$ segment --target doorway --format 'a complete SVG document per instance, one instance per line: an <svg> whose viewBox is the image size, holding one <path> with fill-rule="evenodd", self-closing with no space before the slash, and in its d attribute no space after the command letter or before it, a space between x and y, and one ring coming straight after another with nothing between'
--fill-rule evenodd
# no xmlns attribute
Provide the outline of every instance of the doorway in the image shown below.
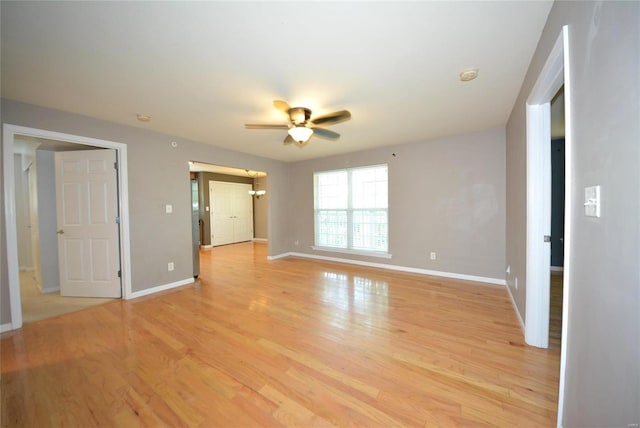
<svg viewBox="0 0 640 428"><path fill-rule="evenodd" d="M56 188L56 172L60 173L60 169L56 167L56 159L61 155L73 154L77 156L86 153L95 154L97 147L65 143L57 141L16 136L14 150L14 167L16 195L16 225L18 240L18 249L20 294L23 323L35 321L82 309L112 300L92 297L77 298L63 297L64 292L69 292L69 282L64 283L65 287L61 287L59 263L59 238L73 239L72 234L59 235L57 228L60 224L57 203L62 192ZM110 239L115 245L117 239ZM85 254L81 254L78 260L82 259ZM120 287L118 280L118 295Z"/></svg>
<svg viewBox="0 0 640 428"><path fill-rule="evenodd" d="M550 107L551 101L564 84L565 130L565 203L563 288L559 386L558 393L558 421L562 421L566 370L567 341L566 336L570 309L567 297L570 293L571 281L571 252L572 208L571 204L573 192L572 177L572 137L571 94L569 38L569 27L564 25L528 97L526 107L526 159L527 197L526 220L526 305L525 340L527 344L546 349L549 345L550 275L551 255L550 251L551 219L551 154Z"/></svg>
<svg viewBox="0 0 640 428"><path fill-rule="evenodd" d="M3 124L3 158L5 210L5 229L6 235L11 323L2 326L2 331L6 331L20 328L24 321L22 307L21 283L18 252L17 225L15 201L16 193L14 154L14 150L21 139L31 141L38 145L44 143L60 147L65 146L67 150L76 150L85 146L115 149L118 157L119 167L117 173L119 188L118 200L120 217L119 243L121 274L121 281L124 298L129 298L131 291L129 234L127 157L126 145L109 141L19 126ZM57 248L53 251L47 251L46 256L54 252L57 256ZM38 266L42 266L43 261L41 259ZM33 275L35 280L37 276Z"/></svg>
<svg viewBox="0 0 640 428"><path fill-rule="evenodd" d="M560 349L562 337L563 275L564 263L564 235L565 213L565 144L564 85L551 100L550 114L551 119L551 246L549 330L549 347L553 349Z"/></svg>
<svg viewBox="0 0 640 428"><path fill-rule="evenodd" d="M194 256L194 277L197 272L196 254L199 258L201 251L211 251L212 247L217 244L212 238L212 204L210 190L210 182L242 184L248 186L242 190L252 205L253 215L245 229L253 229L251 233L245 239L267 243L268 239L268 214L269 192L266 172L212 164L195 160L189 162L192 198L192 204L195 210L192 224L193 230Z"/></svg>

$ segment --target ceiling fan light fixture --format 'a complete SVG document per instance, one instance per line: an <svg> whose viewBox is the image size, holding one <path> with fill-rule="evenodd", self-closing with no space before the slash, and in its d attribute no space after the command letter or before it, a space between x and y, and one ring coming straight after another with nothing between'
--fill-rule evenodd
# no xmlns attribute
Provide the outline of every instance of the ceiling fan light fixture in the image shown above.
<svg viewBox="0 0 640 428"><path fill-rule="evenodd" d="M303 143L307 141L311 136L313 134L313 130L303 125L300 125L291 127L288 131L289 135L298 143Z"/></svg>

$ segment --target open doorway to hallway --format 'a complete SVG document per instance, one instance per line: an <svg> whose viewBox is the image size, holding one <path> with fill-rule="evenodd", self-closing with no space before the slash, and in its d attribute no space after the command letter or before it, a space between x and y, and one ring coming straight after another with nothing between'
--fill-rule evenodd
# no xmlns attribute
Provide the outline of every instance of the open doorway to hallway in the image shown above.
<svg viewBox="0 0 640 428"><path fill-rule="evenodd" d="M102 149L97 147L23 135L15 135L13 148L15 200L16 208L16 224L19 270L19 291L23 322L27 323L56 316L112 301L112 298L80 297L66 297L61 295L60 286L58 243L58 227L56 203L58 195L56 187L56 153Z"/></svg>
<svg viewBox="0 0 640 428"><path fill-rule="evenodd" d="M267 243L268 239L267 220L269 194L267 183L267 174L261 171L216 165L192 160L189 164L191 188L194 277L199 276L200 250L208 250L215 246L251 241Z"/></svg>

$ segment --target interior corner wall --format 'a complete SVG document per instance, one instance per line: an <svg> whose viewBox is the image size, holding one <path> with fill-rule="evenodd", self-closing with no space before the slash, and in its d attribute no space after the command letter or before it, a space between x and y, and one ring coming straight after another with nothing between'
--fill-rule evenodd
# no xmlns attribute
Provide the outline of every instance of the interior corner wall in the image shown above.
<svg viewBox="0 0 640 428"><path fill-rule="evenodd" d="M504 129L500 128L417 143L398 145L295 163L290 166L290 213L297 213L291 220L292 238L292 251L318 256L324 256L417 269L485 278L500 282L504 280L505 244L505 184ZM314 172L383 163L388 163L389 223L389 251L393 258L388 259L314 250ZM430 260L429 254L433 250L437 255L437 260Z"/></svg>
<svg viewBox="0 0 640 428"><path fill-rule="evenodd" d="M34 268L33 263L30 227L30 216L29 201L30 197L29 190L29 173L23 169L23 165L25 154L20 154L16 153L14 156L14 173L16 190L15 194L16 204L16 226L18 245L18 253L19 267L20 271L33 271Z"/></svg>
<svg viewBox="0 0 640 428"><path fill-rule="evenodd" d="M7 254L6 252L5 217L5 207L4 196L0 200L0 324L2 327L11 323L10 302L8 283ZM1 185L4 190L4 158L3 150L0 150L0 185ZM1 131L0 133L0 139L3 138Z"/></svg>
<svg viewBox="0 0 640 428"><path fill-rule="evenodd" d="M39 214L50 213L47 215L38 215L39 229L41 277L42 283L40 285L43 292L60 290L58 254L57 220L56 205L55 164L55 152L44 150L36 150L37 179L38 199L38 210Z"/></svg>
<svg viewBox="0 0 640 428"><path fill-rule="evenodd" d="M268 230L268 218L269 198L270 194L269 189L269 177L261 177L259 180L259 188L267 191L266 194L260 197L254 197L254 238L264 240L268 240L269 235Z"/></svg>
<svg viewBox="0 0 640 428"><path fill-rule="evenodd" d="M137 292L193 278L191 220L191 193L188 161L195 159L208 163L264 171L269 174L272 205L269 226L271 237L268 251L271 256L288 252L287 225L287 167L285 163L225 149L175 136L167 135L136 127L108 122L66 112L4 99L1 106L3 123L113 141L127 145L132 292ZM2 257L1 262L2 282L0 286L1 320L3 324L10 322L7 264L5 252L7 241L2 227ZM173 214L165 214L165 204L173 204ZM170 261L174 262L175 270L168 273L166 264ZM172 147L171 141L179 142L176 148ZM2 222L6 221L2 210Z"/></svg>
<svg viewBox="0 0 640 428"><path fill-rule="evenodd" d="M565 261L565 269L569 268L571 280L565 296L568 313L563 314L567 327L563 340L566 356L563 412L558 415L560 427L595 426L634 426L640 423L640 281L640 119L640 49L640 3L611 1L585 2L555 1L506 128L507 182L507 201L506 255L512 270L507 282L521 312L525 317L526 293L526 100L564 25L568 25L572 139L571 157L572 167L573 199L567 202L571 205L571 258ZM584 187L601 185L601 218L588 218L583 215ZM515 290L514 277L519 277L520 288Z"/></svg>

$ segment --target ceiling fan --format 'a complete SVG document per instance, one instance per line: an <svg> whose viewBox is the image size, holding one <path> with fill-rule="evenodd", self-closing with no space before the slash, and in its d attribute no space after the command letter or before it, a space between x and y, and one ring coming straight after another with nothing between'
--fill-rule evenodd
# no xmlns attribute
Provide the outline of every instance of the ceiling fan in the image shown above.
<svg viewBox="0 0 640 428"><path fill-rule="evenodd" d="M322 138L335 140L339 138L340 134L325 128L318 127L318 125L333 124L345 121L351 119L351 114L348 110L343 110L311 118L312 111L304 107L291 107L287 102L280 100L275 100L273 103L275 107L286 115L289 121L289 124L245 124L245 128L250 129L287 129L288 134L282 143L287 144L294 143L300 147L304 146L314 134Z"/></svg>

